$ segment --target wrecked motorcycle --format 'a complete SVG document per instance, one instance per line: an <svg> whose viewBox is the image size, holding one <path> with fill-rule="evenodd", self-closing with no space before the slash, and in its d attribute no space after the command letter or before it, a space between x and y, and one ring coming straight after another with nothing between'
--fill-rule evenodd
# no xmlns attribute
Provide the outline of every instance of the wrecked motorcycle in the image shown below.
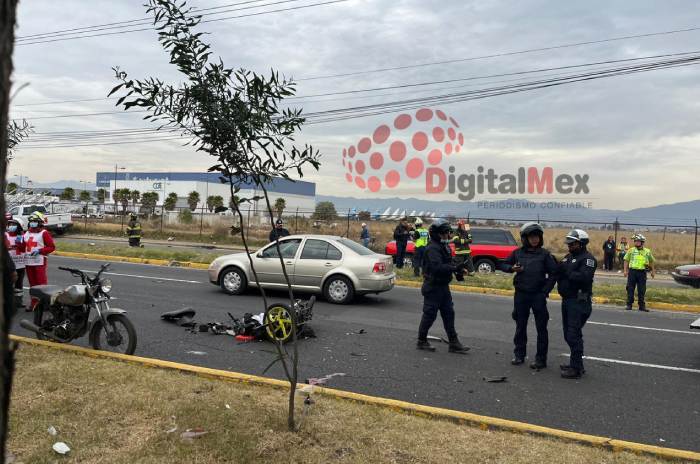
<svg viewBox="0 0 700 464"><path fill-rule="evenodd" d="M95 350L103 350L132 355L136 349L137 339L135 328L123 309L111 308L109 304L112 283L110 279L102 279L101 274L108 269L109 264L103 264L95 276L91 277L79 269L63 267L58 268L80 278L82 283L64 288L54 285L35 286L30 289L30 295L39 300L34 309L34 321L20 320L20 326L36 333L38 339L47 339L61 343L68 343L89 333L89 343ZM96 317L90 321L90 315L94 310Z"/></svg>
<svg viewBox="0 0 700 464"><path fill-rule="evenodd" d="M277 341L281 343L287 343L292 337L292 318L289 305L281 303L274 303L269 305L264 314L263 323L268 339L272 341ZM311 296L310 300L296 300L294 306L296 315L297 335L303 330L305 324L312 319L315 296Z"/></svg>

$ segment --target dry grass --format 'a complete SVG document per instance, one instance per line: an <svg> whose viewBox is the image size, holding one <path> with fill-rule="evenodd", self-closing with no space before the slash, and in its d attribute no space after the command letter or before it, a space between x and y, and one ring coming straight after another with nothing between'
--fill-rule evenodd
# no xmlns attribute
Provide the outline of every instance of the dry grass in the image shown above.
<svg viewBox="0 0 700 464"><path fill-rule="evenodd" d="M304 463L423 463L446 462L473 463L531 463L535 462L600 463L645 463L662 462L654 458L626 453L618 453L531 436L482 430L449 422L429 420L388 410L320 397L309 414L300 433L285 432L284 405L286 396L283 391L207 380L170 371L142 368L113 361L93 359L36 347L22 346L19 352L13 395L9 448L23 463L172 463L244 463L267 462ZM211 433L190 443L182 442L178 435L183 429L201 427ZM55 441L65 441L72 449L68 456L60 457L50 449ZM52 424L60 433L52 438L46 431ZM177 433L165 433L177 425Z"/></svg>

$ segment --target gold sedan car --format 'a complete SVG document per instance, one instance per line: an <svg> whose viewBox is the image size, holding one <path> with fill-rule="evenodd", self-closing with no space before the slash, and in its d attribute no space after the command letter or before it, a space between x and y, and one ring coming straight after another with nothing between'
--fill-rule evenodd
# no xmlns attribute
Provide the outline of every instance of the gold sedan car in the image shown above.
<svg viewBox="0 0 700 464"><path fill-rule="evenodd" d="M279 246L285 268L294 290L323 294L327 301L337 304L348 304L358 295L388 291L393 288L395 281L391 256L379 254L353 241L343 237L322 235L293 235L279 239ZM250 265L251 258L262 287L285 289L286 284L275 242L271 243L250 255L250 260L245 252L222 256L214 260L209 267L209 278L212 284L219 285L224 292L234 295L243 293L247 288L257 286Z"/></svg>

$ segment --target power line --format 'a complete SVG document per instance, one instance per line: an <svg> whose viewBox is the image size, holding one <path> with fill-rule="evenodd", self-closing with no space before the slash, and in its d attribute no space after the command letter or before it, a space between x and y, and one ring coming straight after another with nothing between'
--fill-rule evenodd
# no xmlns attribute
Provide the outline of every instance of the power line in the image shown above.
<svg viewBox="0 0 700 464"><path fill-rule="evenodd" d="M66 36L78 36L86 33L117 29L124 29L130 27L149 25L150 30L154 28L153 23L153 19L147 18L139 20L122 22L123 25L107 25L104 27L99 26L85 27L83 32L69 32L70 30L63 32L53 32L28 36L22 39L18 39L17 43L37 40L42 39ZM198 16L206 16L217 15L235 11L239 11L258 8L280 4L298 2L303 0L278 0L267 4L248 6L240 8L227 9L210 13L206 13ZM235 4L227 5L232 6L248 3L258 3L262 1L270 1L268 0L254 0ZM219 8L223 8L227 6L215 7L209 9Z"/></svg>
<svg viewBox="0 0 700 464"><path fill-rule="evenodd" d="M331 0L329 1L321 2L312 4L279 9L233 16L222 18L218 18L202 21L201 23L215 22L220 21L257 16L275 13L298 10L327 5L345 2L350 0ZM112 32L105 32L94 34L88 34L70 37L58 37L53 39L22 42L16 44L16 46L39 44L94 37L113 35L118 35L135 32L154 30L153 26L145 28L131 29L128 30Z"/></svg>
<svg viewBox="0 0 700 464"><path fill-rule="evenodd" d="M53 31L44 33L32 34L24 36L20 36L16 37L17 41L39 38L40 37L60 34L70 32L85 31L90 32L91 29L109 26L129 24L144 22L150 23L154 20L151 18L141 18L137 19L127 20L122 21L75 28ZM213 10L246 4L255 3L259 3L268 0L249 0L247 1L239 2L216 7L202 8L202 9L194 7L192 10L196 12Z"/></svg>
<svg viewBox="0 0 700 464"><path fill-rule="evenodd" d="M438 65L449 64L493 58L517 55L568 48L587 45L591 45L633 39L676 34L695 31L699 31L700 27L692 27L688 28L632 35L630 35L610 38L544 47L492 54L470 57L424 63L366 70L302 78L297 79L297 81L307 81L361 75L391 71L425 67Z"/></svg>
<svg viewBox="0 0 700 464"><path fill-rule="evenodd" d="M470 91L402 100L378 104L328 110L304 115L310 121L306 123L312 125L366 117L376 115L419 108L428 105L442 105L511 94L597 79L683 66L695 65L700 63L700 55L669 60L660 60L656 62L631 65L586 72L571 76L537 80L533 81L509 85L479 89ZM78 146L88 146L83 144L69 145L40 146L35 148L42 148ZM105 145L119 144L121 142L105 143ZM146 139L143 141L152 141L156 139ZM131 141L128 143L137 143L140 141Z"/></svg>

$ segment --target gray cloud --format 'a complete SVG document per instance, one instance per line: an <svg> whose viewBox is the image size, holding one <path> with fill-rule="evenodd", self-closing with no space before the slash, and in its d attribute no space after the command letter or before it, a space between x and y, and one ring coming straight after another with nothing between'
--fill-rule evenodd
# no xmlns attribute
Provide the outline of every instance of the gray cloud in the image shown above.
<svg viewBox="0 0 700 464"><path fill-rule="evenodd" d="M265 72L271 67L300 78L459 58L700 25L700 11L687 1L593 2L417 0L353 0L335 5L205 24L215 52L229 65ZM507 173L521 165L552 165L556 170L589 173L596 207L635 207L697 198L698 147L698 67L687 67L584 83L449 105L443 109L459 121L467 141L465 152L449 161L466 173L481 164ZM103 97L114 84L111 67L118 65L135 77L155 75L177 83L179 77L150 31L78 40L16 47L16 83L30 82L15 103ZM654 54L693 51L700 32L686 33L391 72L365 74L344 78L299 81L299 96L399 84L495 74ZM11 174L30 173L40 182L65 178L93 179L95 171L112 169L117 162L132 170L205 170L211 162L207 157L175 142L152 143L21 151L9 170ZM20 3L19 35L145 17L142 0L119 1L34 0ZM383 122L394 120L394 114L306 127L298 141L312 143L324 153L322 171L309 175L323 194L371 195L345 182L340 152ZM36 120L37 132L146 127L137 114L128 115ZM317 98L301 105L308 112L439 93L434 87L426 90L381 92L395 95L367 98ZM58 114L115 111L110 101L48 106L14 107L13 116L36 117ZM389 195L417 196L422 191L420 182L403 184ZM193 2L195 6L207 7L232 3L225 0ZM639 179L645 179L644 195L639 195ZM485 83L477 80L464 89L478 88Z"/></svg>

